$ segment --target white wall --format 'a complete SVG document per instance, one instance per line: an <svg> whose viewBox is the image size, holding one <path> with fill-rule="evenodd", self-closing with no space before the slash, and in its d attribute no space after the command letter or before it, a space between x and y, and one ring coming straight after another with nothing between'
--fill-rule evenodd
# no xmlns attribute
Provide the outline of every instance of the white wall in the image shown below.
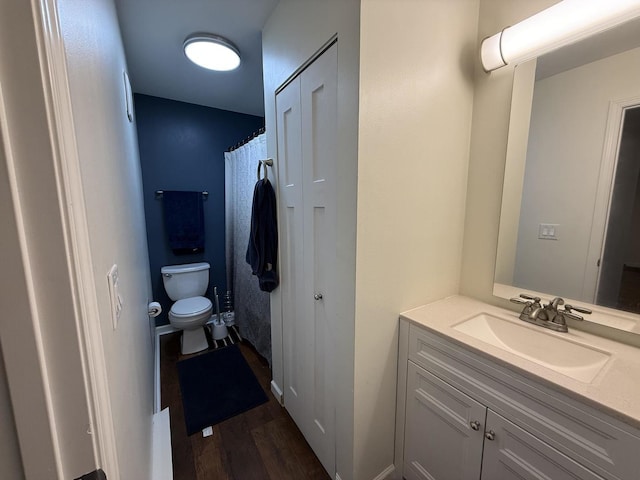
<svg viewBox="0 0 640 480"><path fill-rule="evenodd" d="M336 278L340 279L334 289L337 293L336 310L340 316L336 323L341 328L335 333L337 357L335 364L341 366L336 373L336 470L343 480L353 479L353 382L355 255L355 227L357 159L358 62L359 48L359 0L315 0L311 1L281 0L263 29L263 62L265 97L265 117L268 155L276 160L273 178L277 176L277 150L275 104L275 91L325 44L337 34L338 40L338 130L337 150L340 156L337 175L338 206L337 218L338 224L337 265ZM283 389L282 318L280 293L277 288L271 295L272 351L273 382Z"/></svg>
<svg viewBox="0 0 640 480"><path fill-rule="evenodd" d="M341 248L342 271L338 275L346 285L342 307L346 340L338 364L345 365L337 388L343 397L338 403L338 472L343 479L372 479L393 465L398 313L424 303L458 292L462 246L467 164L473 94L473 64L476 54L477 1L438 2L364 0L361 5L360 53L352 36L358 29L358 19L338 23L332 15L339 12L339 2L280 2L263 33L265 68L265 99L270 152L275 152L274 90L335 32L339 33L340 145L343 187L355 178L355 157L357 153L357 189L339 201L345 222L339 228L347 242ZM357 291L347 282L353 275L352 242L356 200L357 204ZM275 321L279 306L272 313L274 349L278 340ZM355 317L348 296L355 295L357 306ZM345 448L353 446L352 470ZM358 60L360 71L360 97L356 85ZM355 410L351 434L348 410ZM274 353L274 379L278 379L277 361ZM355 369L355 381L348 376L352 364Z"/></svg>
<svg viewBox="0 0 640 480"><path fill-rule="evenodd" d="M583 282L585 278L587 255L591 238L593 218L610 102L640 96L640 47L535 82L518 239L514 285L538 291L555 292L561 295L593 303L592 291L587 297L583 297ZM558 224L558 240L538 240L538 227L540 223Z"/></svg>
<svg viewBox="0 0 640 480"><path fill-rule="evenodd" d="M371 479L393 463L398 316L400 312L458 292L462 250L467 170L473 99L473 67L477 53L478 1L363 0L361 8L360 98L358 171L358 231L356 280L355 435L355 478Z"/></svg>
<svg viewBox="0 0 640 480"><path fill-rule="evenodd" d="M460 293L493 304L516 309L513 305L492 295L496 262L496 250L500 213L513 80L513 67L505 67L489 74L485 73L478 61L475 71L475 88L470 152L463 254ZM481 0L478 30L478 41L557 3L555 0Z"/></svg>
<svg viewBox="0 0 640 480"><path fill-rule="evenodd" d="M92 264L95 280L100 322L120 471L121 479L144 479L150 476L151 432L151 418L153 411L153 357L147 306L151 292L142 193L142 187L135 126L126 118L123 76L126 65L113 0L59 0L60 24L64 41L89 234ZM113 264L118 264L124 305L117 329L113 329L110 314L109 294L106 275Z"/></svg>

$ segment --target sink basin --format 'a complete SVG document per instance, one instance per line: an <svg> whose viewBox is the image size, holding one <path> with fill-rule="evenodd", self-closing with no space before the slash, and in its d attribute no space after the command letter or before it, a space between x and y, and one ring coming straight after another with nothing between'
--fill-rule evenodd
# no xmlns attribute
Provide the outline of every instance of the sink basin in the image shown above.
<svg viewBox="0 0 640 480"><path fill-rule="evenodd" d="M555 334L546 331L541 327L529 326L525 323L519 324L519 320L508 320L486 313L481 313L452 327L453 329L475 338L481 341L512 353L526 359L531 360L545 367L584 383L590 383L602 369L611 357L610 353L561 337L568 334Z"/></svg>

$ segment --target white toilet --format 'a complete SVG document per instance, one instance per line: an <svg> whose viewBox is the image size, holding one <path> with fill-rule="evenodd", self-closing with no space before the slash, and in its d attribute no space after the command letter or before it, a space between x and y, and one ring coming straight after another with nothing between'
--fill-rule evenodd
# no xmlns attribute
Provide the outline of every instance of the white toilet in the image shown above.
<svg viewBox="0 0 640 480"><path fill-rule="evenodd" d="M161 268L162 276L165 290L170 298L175 302L170 309L168 316L171 325L183 331L181 343L181 354L189 354L205 350L208 346L203 327L212 316L212 304L210 300L202 295L206 293L209 281L209 272L210 266L207 262L189 264L165 266Z"/></svg>

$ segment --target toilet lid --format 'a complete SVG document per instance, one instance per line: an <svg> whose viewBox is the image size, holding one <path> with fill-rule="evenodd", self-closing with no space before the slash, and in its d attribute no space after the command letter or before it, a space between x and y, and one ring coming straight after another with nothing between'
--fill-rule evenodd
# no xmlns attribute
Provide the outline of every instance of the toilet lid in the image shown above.
<svg viewBox="0 0 640 480"><path fill-rule="evenodd" d="M199 296L179 300L175 302L171 308L171 313L176 316L190 316L203 313L207 310L212 308L212 303L208 298Z"/></svg>

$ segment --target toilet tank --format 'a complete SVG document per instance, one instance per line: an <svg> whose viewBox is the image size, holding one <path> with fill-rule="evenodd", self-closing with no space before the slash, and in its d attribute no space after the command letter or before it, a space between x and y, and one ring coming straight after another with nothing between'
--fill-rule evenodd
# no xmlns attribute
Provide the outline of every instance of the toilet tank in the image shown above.
<svg viewBox="0 0 640 480"><path fill-rule="evenodd" d="M172 301L198 296L204 296L207 290L209 279L209 273L210 265L205 262L186 264L165 266L161 268L161 272L165 290Z"/></svg>

